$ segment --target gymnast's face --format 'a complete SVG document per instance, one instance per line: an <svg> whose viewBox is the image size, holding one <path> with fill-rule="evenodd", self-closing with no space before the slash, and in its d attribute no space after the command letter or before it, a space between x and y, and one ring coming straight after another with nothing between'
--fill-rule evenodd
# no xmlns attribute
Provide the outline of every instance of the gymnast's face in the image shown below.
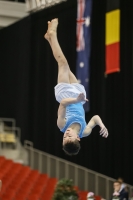
<svg viewBox="0 0 133 200"><path fill-rule="evenodd" d="M74 129L70 128L68 128L65 132L63 138L63 145L67 143L68 142L72 142L76 140L76 139L80 141L80 139L77 134L77 133Z"/></svg>

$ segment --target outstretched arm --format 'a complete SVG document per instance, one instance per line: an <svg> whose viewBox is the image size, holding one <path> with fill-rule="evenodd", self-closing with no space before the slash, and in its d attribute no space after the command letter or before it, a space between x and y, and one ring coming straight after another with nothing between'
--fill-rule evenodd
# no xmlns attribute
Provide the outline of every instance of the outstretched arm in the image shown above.
<svg viewBox="0 0 133 200"><path fill-rule="evenodd" d="M91 134L89 133L91 133L93 128L97 125L99 125L101 129L100 131L100 135L101 135L106 138L108 137L108 131L103 123L101 119L98 115L94 115L96 116L93 116L87 125L85 131L84 129L83 137L85 137L89 135Z"/></svg>

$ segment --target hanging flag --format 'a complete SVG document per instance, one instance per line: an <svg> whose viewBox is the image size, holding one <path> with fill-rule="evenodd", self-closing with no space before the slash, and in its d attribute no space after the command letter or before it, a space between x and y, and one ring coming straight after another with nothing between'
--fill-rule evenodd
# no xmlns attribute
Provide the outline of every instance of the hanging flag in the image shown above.
<svg viewBox="0 0 133 200"><path fill-rule="evenodd" d="M107 0L106 18L105 37L105 52L106 64L106 68L105 73L108 74L115 72L119 72L120 70L120 11L119 6L120 0Z"/></svg>
<svg viewBox="0 0 133 200"><path fill-rule="evenodd" d="M77 57L76 70L76 74L77 78L82 85L84 85L86 92L88 100L89 98L89 86L90 68L90 59L91 41L91 28L90 24L91 18L92 4L92 0L77 0L77 50ZM88 102L84 104L84 107L86 112L89 111L90 107L89 102Z"/></svg>

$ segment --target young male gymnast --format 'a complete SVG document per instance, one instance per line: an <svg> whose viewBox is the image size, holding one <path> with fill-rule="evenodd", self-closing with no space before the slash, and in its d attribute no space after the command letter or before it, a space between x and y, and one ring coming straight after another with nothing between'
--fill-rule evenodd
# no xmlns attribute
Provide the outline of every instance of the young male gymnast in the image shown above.
<svg viewBox="0 0 133 200"><path fill-rule="evenodd" d="M77 79L71 71L69 67L68 63L64 55L58 42L57 36L57 32L58 20L57 18L50 21L48 21L48 28L47 32L44 37L49 43L51 47L53 54L53 55L56 60L58 64L58 83L55 87L55 94L56 100L60 103L58 111L58 114L57 125L60 130L60 131L64 133L63 138L63 149L67 155L77 155L80 149L80 138L88 136L92 131L92 129L97 125L101 126L100 127L100 135L101 135L106 138L108 137L108 131L104 125L102 121L98 115L93 116L87 125L85 119L85 114L84 110L83 105L86 101L88 101L86 98L86 92L83 85L79 84Z"/></svg>

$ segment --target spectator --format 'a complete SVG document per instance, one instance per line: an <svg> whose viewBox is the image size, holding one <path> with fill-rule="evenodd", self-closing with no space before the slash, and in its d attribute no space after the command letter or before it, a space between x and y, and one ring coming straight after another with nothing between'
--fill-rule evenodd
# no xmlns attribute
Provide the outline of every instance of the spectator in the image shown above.
<svg viewBox="0 0 133 200"><path fill-rule="evenodd" d="M116 180L113 184L114 192L110 200L116 199L117 196L119 200L128 200L128 192L124 189L125 188L121 189L121 183L120 182Z"/></svg>

